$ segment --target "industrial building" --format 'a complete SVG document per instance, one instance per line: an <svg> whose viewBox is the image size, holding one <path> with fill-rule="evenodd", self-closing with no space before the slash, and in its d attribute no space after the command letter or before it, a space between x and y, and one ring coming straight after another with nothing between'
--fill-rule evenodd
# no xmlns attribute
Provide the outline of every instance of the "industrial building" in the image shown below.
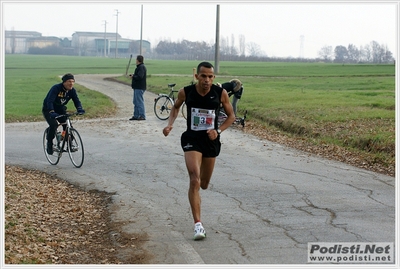
<svg viewBox="0 0 400 269"><path fill-rule="evenodd" d="M143 40L134 40L122 38L119 34L114 33L90 32L77 32L73 33L71 38L62 38L51 36L42 36L41 33L33 31L9 31L5 30L5 54L25 54L34 53L48 48L47 53L50 51L56 51L56 54L83 56L116 57L127 57L131 54L139 54L141 50L143 56L151 52L150 42ZM50 48L57 48L57 50L49 50Z"/></svg>

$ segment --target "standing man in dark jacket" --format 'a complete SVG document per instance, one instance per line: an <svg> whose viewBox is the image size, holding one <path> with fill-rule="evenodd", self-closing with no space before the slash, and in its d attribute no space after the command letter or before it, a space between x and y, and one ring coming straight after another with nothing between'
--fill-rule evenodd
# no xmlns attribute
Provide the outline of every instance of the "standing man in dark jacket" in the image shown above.
<svg viewBox="0 0 400 269"><path fill-rule="evenodd" d="M133 74L130 75L132 82L131 86L133 90L133 101L134 109L133 116L128 120L145 120L146 118L145 114L144 93L146 89L146 80L147 70L144 64L144 58L142 55L138 55L136 59L136 68Z"/></svg>
<svg viewBox="0 0 400 269"><path fill-rule="evenodd" d="M59 83L52 86L48 93L43 102L42 111L44 117L48 123L49 127L47 135L47 154L53 154L53 141L58 124L57 120L62 123L66 121L65 117L60 117L56 119L60 114L62 115L66 113L67 109L66 104L72 99L76 109L79 114L84 114L85 112L79 99L77 93L76 89L73 87L75 82L74 76L69 73L62 76L62 83Z"/></svg>

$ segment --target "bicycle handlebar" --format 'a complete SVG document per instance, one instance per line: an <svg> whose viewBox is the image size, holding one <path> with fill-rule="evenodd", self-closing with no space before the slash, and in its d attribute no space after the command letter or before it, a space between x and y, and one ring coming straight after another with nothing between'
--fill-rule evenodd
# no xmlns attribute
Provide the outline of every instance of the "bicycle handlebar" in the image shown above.
<svg viewBox="0 0 400 269"><path fill-rule="evenodd" d="M85 113L74 112L70 112L72 113L68 113L60 115L54 118L57 119L63 117L68 117L66 118L76 115L82 115Z"/></svg>

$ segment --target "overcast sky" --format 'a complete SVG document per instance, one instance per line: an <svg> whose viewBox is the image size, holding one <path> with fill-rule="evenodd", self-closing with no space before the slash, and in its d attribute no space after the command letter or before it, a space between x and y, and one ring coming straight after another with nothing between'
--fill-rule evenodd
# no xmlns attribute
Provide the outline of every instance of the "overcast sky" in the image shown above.
<svg viewBox="0 0 400 269"><path fill-rule="evenodd" d="M342 45L346 47L350 44L360 47L375 41L382 45L387 45L394 55L398 56L398 3L360 2L354 3L328 2L295 2L278 4L268 1L255 3L242 1L241 3L219 1L220 7L220 38L229 38L230 43L233 35L236 48L239 44L239 36L243 34L246 43L255 42L266 55L278 57L298 57L302 54L305 58L316 58L321 47ZM117 13L118 9L118 32L123 38L140 39L141 25L141 4L143 4L143 28L142 37L154 46L161 40L179 41L183 39L194 41L204 41L210 44L215 43L216 29L216 4L209 2L203 4L192 2L178 2L118 1L90 1L80 2L50 1L43 3L31 1L2 1L2 30L35 31L40 32L44 36L71 37L75 31L105 32L116 32Z"/></svg>

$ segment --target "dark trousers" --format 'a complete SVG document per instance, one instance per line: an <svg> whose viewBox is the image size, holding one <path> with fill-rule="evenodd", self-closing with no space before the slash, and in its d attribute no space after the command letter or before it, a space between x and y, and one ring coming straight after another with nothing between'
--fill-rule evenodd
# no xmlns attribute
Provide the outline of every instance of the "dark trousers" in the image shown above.
<svg viewBox="0 0 400 269"><path fill-rule="evenodd" d="M48 134L47 132L47 137L46 137L48 141L52 141L54 139L56 130L57 130L58 124L58 122L62 123L66 121L66 119L65 117L61 117L57 119L52 118L50 117L50 113L47 111L42 111L42 113L44 117L49 125ZM61 114L65 114L65 110L64 112L59 111L61 112L55 112ZM63 126L64 131L66 127L65 125L64 125Z"/></svg>

